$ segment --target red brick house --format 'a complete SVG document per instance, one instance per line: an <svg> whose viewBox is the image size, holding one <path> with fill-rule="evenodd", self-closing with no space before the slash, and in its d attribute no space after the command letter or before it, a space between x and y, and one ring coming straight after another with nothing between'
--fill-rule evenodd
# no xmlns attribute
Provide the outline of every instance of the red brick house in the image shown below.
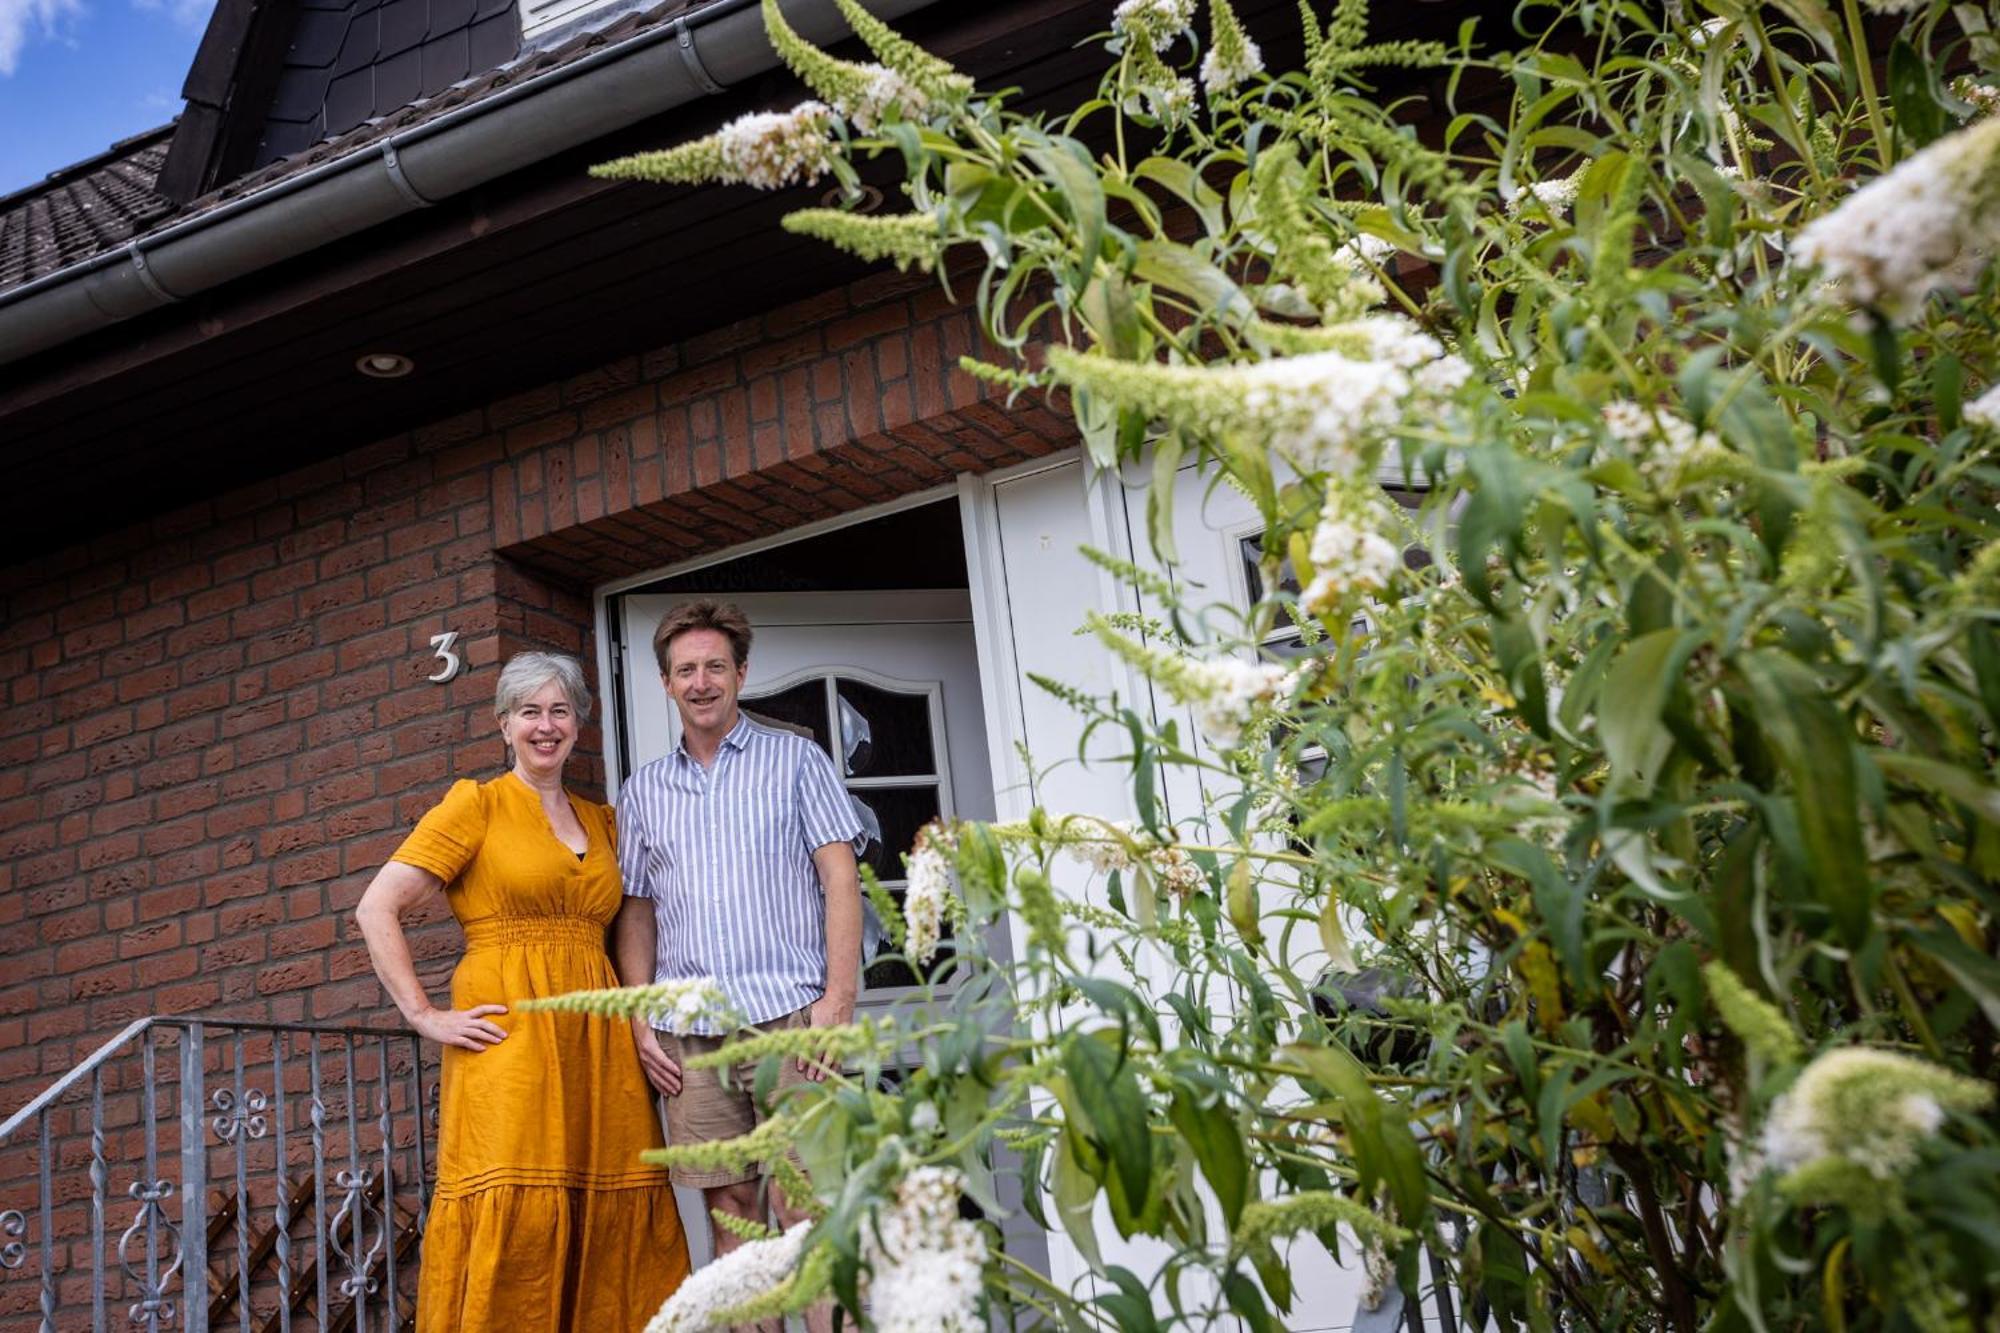
<svg viewBox="0 0 2000 1333"><path fill-rule="evenodd" d="M647 616L691 588L739 593L767 626L762 705L847 746L855 793L879 818L885 878L916 827L939 810L1008 815L1037 800L1110 810L1126 799L1114 775L1033 778L1016 749L1073 750L1060 709L1020 685L1031 669L1110 687L1115 664L1081 659L1067 629L1116 594L1074 556L1077 542L1131 546L1120 479L1084 477L1068 419L1035 403L1003 405L955 367L977 329L927 278L870 272L775 226L809 196L607 185L584 175L592 162L702 134L729 117L798 95L762 38L754 0L222 0L186 83L182 117L0 201L0 457L23 499L0 544L0 1111L11 1113L75 1070L62 1096L0 1146L0 1327L161 1326L180 1281L164 1274L205 1227L211 1299L186 1303L181 1320L276 1327L408 1315L341 1296L333 1272L408 1291L423 1166L406 1162L425 1093L423 1066L403 1048L360 1043L359 1091L309 1100L331 1118L310 1152L357 1153L345 1198L235 1190L229 1172L304 1161L308 1132L297 1097L248 1129L254 1097L306 1090L305 1060L345 1049L268 1024L387 1025L388 1011L349 914L368 878L452 778L499 771L490 701L498 662L530 645L580 653L597 673L605 717L578 785L602 792L666 743L666 711L644 666ZM1028 104L1072 105L1096 85L1105 0L1025 0L993 5L870 0L914 38ZM208 1193L141 1198L179 1153L173 1074L205 1071ZM198 1013L267 1025L210 1030L206 1053L173 1025L133 1035L116 1063L82 1066L136 1020ZM441 983L460 944L443 908L414 938L426 980ZM1241 517L1195 515L1179 530L1213 529L1217 578L1241 578ZM826 2L787 3L805 34L830 43L843 31ZM872 771L855 772L856 717L873 726Z"/></svg>

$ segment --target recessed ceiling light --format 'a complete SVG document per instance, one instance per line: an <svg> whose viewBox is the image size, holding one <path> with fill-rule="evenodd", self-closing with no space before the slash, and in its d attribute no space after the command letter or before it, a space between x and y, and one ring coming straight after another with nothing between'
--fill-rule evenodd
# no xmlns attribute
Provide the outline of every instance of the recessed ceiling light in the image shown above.
<svg viewBox="0 0 2000 1333"><path fill-rule="evenodd" d="M409 375L414 369L414 362L407 356L390 352L375 352L362 355L356 362L356 367L362 374L376 378L392 379Z"/></svg>
<svg viewBox="0 0 2000 1333"><path fill-rule="evenodd" d="M844 207L854 212L871 214L879 210L885 202L883 191L872 185L863 183L853 187L837 186L823 193L821 205L830 208Z"/></svg>

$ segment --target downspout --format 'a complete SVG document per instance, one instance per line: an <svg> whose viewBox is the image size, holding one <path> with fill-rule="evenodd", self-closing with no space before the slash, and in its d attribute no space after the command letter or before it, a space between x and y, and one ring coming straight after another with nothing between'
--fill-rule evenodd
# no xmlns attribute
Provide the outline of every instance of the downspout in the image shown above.
<svg viewBox="0 0 2000 1333"><path fill-rule="evenodd" d="M716 0L668 22L317 167L101 254L0 294L0 364L7 364L257 272L765 73L778 65L754 0ZM831 0L808 0L786 15L808 39L827 45L848 35ZM869 9L889 20L922 8L933 0L869 0Z"/></svg>

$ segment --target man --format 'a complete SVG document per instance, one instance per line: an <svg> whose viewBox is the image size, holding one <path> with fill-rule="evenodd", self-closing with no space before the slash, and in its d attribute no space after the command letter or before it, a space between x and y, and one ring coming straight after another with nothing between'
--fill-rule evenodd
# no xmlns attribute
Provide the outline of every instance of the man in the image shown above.
<svg viewBox="0 0 2000 1333"><path fill-rule="evenodd" d="M735 606L698 599L670 610L654 635L654 652L683 729L675 751L635 772L620 791L617 824L625 897L613 929L616 967L626 985L713 975L739 1021L761 1028L828 1027L851 1021L858 983L862 911L854 842L863 829L831 760L811 739L745 718L737 703L747 670L753 629ZM764 1114L750 1092L754 1067L739 1067L724 1081L706 1071L683 1077L685 1059L718 1048L724 1034L712 1023L678 1039L641 1020L633 1025L641 1062L652 1085L668 1098L669 1142L684 1144L735 1137L754 1128ZM759 1221L759 1178L749 1171L674 1168L674 1183L703 1190L707 1207ZM787 1060L778 1087L825 1077L817 1063ZM739 1243L729 1232L715 1228L716 1251L725 1254ZM778 1201L779 1220L788 1227L798 1220Z"/></svg>

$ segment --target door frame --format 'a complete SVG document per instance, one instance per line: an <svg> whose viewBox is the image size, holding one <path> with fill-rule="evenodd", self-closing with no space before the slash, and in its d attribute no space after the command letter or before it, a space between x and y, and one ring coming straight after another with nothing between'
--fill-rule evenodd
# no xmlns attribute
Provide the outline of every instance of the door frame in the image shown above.
<svg viewBox="0 0 2000 1333"><path fill-rule="evenodd" d="M624 777L625 729L622 692L626 688L620 652L621 617L612 614L613 599L662 579L676 577L911 509L959 497L962 518L964 507L962 486L950 482L829 518L804 524L600 584L592 592L592 624L600 699L607 801L615 802ZM974 645L981 648L991 635L990 623L981 618L981 606L975 592L973 606Z"/></svg>

